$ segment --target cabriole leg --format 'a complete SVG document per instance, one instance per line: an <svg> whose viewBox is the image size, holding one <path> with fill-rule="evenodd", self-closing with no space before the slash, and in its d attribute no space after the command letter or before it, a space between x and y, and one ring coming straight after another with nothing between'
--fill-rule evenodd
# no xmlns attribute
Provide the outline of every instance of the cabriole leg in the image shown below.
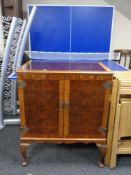
<svg viewBox="0 0 131 175"><path fill-rule="evenodd" d="M20 143L20 149L22 157L22 161L21 162L22 166L27 166L28 164L27 154L27 150L30 145L29 143Z"/></svg>
<svg viewBox="0 0 131 175"><path fill-rule="evenodd" d="M99 147L100 152L100 156L98 164L99 167L102 168L106 165L104 163L106 152L106 145L101 144L97 144L98 149Z"/></svg>

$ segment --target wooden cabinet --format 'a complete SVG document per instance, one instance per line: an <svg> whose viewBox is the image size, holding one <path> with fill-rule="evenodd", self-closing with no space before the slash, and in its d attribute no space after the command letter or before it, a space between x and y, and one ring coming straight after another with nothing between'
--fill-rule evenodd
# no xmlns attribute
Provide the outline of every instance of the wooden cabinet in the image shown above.
<svg viewBox="0 0 131 175"><path fill-rule="evenodd" d="M17 70L19 89L18 87L19 94L21 117L21 127L23 131L21 137L21 148L24 159L22 164L26 166L27 162L25 155L26 147L33 142L41 142L48 141L58 143L74 143L78 142L91 143L95 143L101 145L106 145L106 133L108 116L109 108L109 104L111 92L112 76L112 72L85 72L87 73L68 71L54 71L28 70L24 67L23 69Z"/></svg>
<svg viewBox="0 0 131 175"><path fill-rule="evenodd" d="M2 8L3 16L12 16L21 17L22 19L22 0L2 0Z"/></svg>

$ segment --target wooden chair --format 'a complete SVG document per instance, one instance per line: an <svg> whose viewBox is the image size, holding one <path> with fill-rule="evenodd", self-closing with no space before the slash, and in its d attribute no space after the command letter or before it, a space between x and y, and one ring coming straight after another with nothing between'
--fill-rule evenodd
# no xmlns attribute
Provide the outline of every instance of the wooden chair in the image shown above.
<svg viewBox="0 0 131 175"><path fill-rule="evenodd" d="M115 59L112 61L119 62L117 63L121 64L122 58L123 56L124 58L124 66L128 65L127 64L128 56L129 58L129 67L127 68L131 69L131 50L123 49L116 49L118 50L114 50L114 53L118 54L117 53L119 54L119 59Z"/></svg>

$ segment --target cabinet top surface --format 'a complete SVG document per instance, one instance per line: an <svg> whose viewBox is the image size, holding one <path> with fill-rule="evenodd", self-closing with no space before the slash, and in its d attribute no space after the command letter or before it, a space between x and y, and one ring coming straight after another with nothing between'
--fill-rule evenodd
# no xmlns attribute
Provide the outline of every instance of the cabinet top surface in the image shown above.
<svg viewBox="0 0 131 175"><path fill-rule="evenodd" d="M20 71L35 71L52 72L54 71L57 72L55 71L62 72L60 71L65 72L77 72L75 71L84 72L82 71L87 72L111 72L111 70L106 67L106 66L101 63L97 62L74 62L68 61L64 62L60 61L56 62L55 61L49 62L51 61L36 60L32 60L30 61L25 64L19 69L17 70Z"/></svg>

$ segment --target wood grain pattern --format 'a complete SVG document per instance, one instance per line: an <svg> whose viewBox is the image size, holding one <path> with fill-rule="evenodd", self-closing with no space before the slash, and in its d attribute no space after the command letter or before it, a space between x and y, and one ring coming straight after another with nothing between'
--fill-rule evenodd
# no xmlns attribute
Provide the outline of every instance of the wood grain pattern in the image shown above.
<svg viewBox="0 0 131 175"><path fill-rule="evenodd" d="M36 133L44 133L44 134L52 137L53 135L57 133L59 137L59 133L61 135L63 134L58 132L62 130L60 128L63 126L60 126L61 122L59 120L59 81L52 80L44 80L46 81L37 80L33 81L29 80L27 81L26 79L26 88L25 86L24 91L25 97L24 95L25 103L26 123L27 127L30 128L31 132Z"/></svg>
<svg viewBox="0 0 131 175"><path fill-rule="evenodd" d="M65 136L72 138L82 137L83 138L90 138L94 136L95 137L101 138L106 136L104 133L104 135L99 132L99 128L102 127L107 127L107 124L109 104L111 89L106 90L103 86L104 81L105 82L104 77L102 81L102 77L97 78L99 77L93 75L86 77L72 75L70 76L66 76L66 79L68 78L70 79L70 83L68 83L67 84L68 80L66 80L66 86L65 85L66 91L66 101L69 105L70 106L66 109L66 115L64 116L65 120L64 126L65 128ZM99 81L95 81L96 78ZM111 78L110 76L110 80L111 82Z"/></svg>

